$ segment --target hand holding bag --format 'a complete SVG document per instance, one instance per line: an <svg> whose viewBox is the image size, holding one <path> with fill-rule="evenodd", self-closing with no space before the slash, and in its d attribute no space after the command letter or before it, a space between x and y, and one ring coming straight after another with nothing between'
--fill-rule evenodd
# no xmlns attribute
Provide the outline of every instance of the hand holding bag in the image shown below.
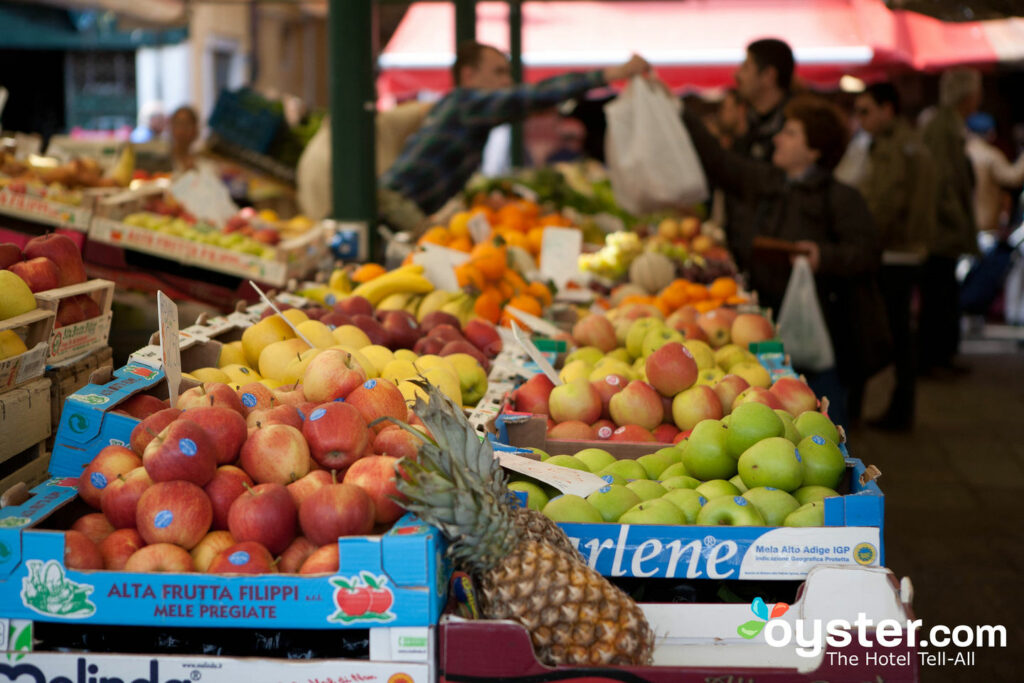
<svg viewBox="0 0 1024 683"><path fill-rule="evenodd" d="M790 278L785 291L777 319L777 333L794 367L816 372L825 370L835 365L835 356L829 331L819 302L813 273L806 257L798 256L794 262Z"/></svg>

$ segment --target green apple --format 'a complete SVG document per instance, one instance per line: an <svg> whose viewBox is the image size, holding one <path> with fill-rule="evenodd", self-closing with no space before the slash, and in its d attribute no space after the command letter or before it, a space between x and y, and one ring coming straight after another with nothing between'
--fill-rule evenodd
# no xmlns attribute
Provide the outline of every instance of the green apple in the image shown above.
<svg viewBox="0 0 1024 683"><path fill-rule="evenodd" d="M581 359L567 363L559 373L559 377L563 383L570 383L575 380L580 379L587 379L593 370L593 366Z"/></svg>
<svg viewBox="0 0 1024 683"><path fill-rule="evenodd" d="M609 484L614 484L624 486L628 483L627 479L621 476L616 474L604 473L603 474L599 473L598 475Z"/></svg>
<svg viewBox="0 0 1024 683"><path fill-rule="evenodd" d="M736 487L738 491L741 495L748 490L747 486L743 483L742 479L739 474L738 474L728 480L732 485Z"/></svg>
<svg viewBox="0 0 1024 683"><path fill-rule="evenodd" d="M707 368L699 371L696 381L696 384L703 384L709 386L713 386L726 375L720 368Z"/></svg>
<svg viewBox="0 0 1024 683"><path fill-rule="evenodd" d="M589 472L590 470L585 463L581 461L574 456L568 455L556 455L548 458L545 462L548 464Z"/></svg>
<svg viewBox="0 0 1024 683"><path fill-rule="evenodd" d="M565 494L553 498L545 505L542 511L544 515L556 522L602 523L604 521L599 511L595 508L584 498L571 494Z"/></svg>
<svg viewBox="0 0 1024 683"><path fill-rule="evenodd" d="M534 447L526 447L525 450L529 450L539 457L540 461L544 461L548 460L551 456L545 451L541 449Z"/></svg>
<svg viewBox="0 0 1024 683"><path fill-rule="evenodd" d="M794 511L787 515L782 525L789 527L819 527L824 526L824 501L813 501L802 505Z"/></svg>
<svg viewBox="0 0 1024 683"><path fill-rule="evenodd" d="M519 491L524 492L527 496L527 502L526 507L539 511L543 510L548 502L548 496L541 487L532 482L526 481L515 481L508 484L509 491Z"/></svg>
<svg viewBox="0 0 1024 683"><path fill-rule="evenodd" d="M679 475L660 480L659 483L667 490L671 490L679 488L685 488L694 489L702 483L695 478L683 475Z"/></svg>
<svg viewBox="0 0 1024 683"><path fill-rule="evenodd" d="M669 342L676 342L681 344L684 340L683 335L676 330L665 326L659 326L650 328L645 335L641 345L641 357L645 358L662 346Z"/></svg>
<svg viewBox="0 0 1024 683"><path fill-rule="evenodd" d="M693 356L699 370L717 368L714 357L714 352L708 344L702 341L693 339L687 339L682 342L685 347L690 351Z"/></svg>
<svg viewBox="0 0 1024 683"><path fill-rule="evenodd" d="M661 499L667 500L677 506L685 514L687 524L694 524L699 514L701 507L707 503L707 499L695 490L688 488L681 488L668 491Z"/></svg>
<svg viewBox="0 0 1024 683"><path fill-rule="evenodd" d="M724 479L712 479L702 483L695 488L696 491L710 500L725 496L730 497L740 495L740 490L730 482Z"/></svg>
<svg viewBox="0 0 1024 683"><path fill-rule="evenodd" d="M584 360L588 365L595 366L605 355L601 349L593 346L585 346L577 349L566 356L564 363L566 365L576 360Z"/></svg>
<svg viewBox="0 0 1024 683"><path fill-rule="evenodd" d="M786 411L782 409L775 409L775 412L783 422L785 433L782 435L796 445L802 438L799 432L796 428L792 416Z"/></svg>
<svg viewBox="0 0 1024 683"><path fill-rule="evenodd" d="M741 495L753 504L761 514L767 526L781 526L788 515L800 507L800 504L793 495L773 487L756 487L745 492Z"/></svg>
<svg viewBox="0 0 1024 683"><path fill-rule="evenodd" d="M797 449L801 457L803 468L803 486L817 485L835 489L838 486L845 472L846 466L844 457L836 444L819 435L812 435L801 440L797 445Z"/></svg>
<svg viewBox="0 0 1024 683"><path fill-rule="evenodd" d="M663 327L664 325L663 321L652 317L641 318L633 322L626 335L625 346L631 357L635 359L642 356L643 342L647 333L652 329Z"/></svg>
<svg viewBox="0 0 1024 683"><path fill-rule="evenodd" d="M734 458L738 458L748 449L756 443L766 438L783 436L785 429L783 422L775 412L766 405L759 403L744 403L737 406L731 413L726 444L728 453Z"/></svg>
<svg viewBox="0 0 1024 683"><path fill-rule="evenodd" d="M668 456L668 457L672 458L672 463L680 463L683 452L683 448L677 445L665 447L655 452L656 455Z"/></svg>
<svg viewBox="0 0 1024 683"><path fill-rule="evenodd" d="M646 479L638 479L627 483L626 487L638 495L643 500L649 500L660 497L668 491L660 483Z"/></svg>
<svg viewBox="0 0 1024 683"><path fill-rule="evenodd" d="M805 411L795 418L794 424L803 439L816 434L827 438L837 445L839 442L839 436L838 431L830 419L822 413L815 411Z"/></svg>
<svg viewBox="0 0 1024 683"><path fill-rule="evenodd" d="M652 453L637 458L637 462L645 469L647 479L656 480L660 479L662 472L672 465L677 463L671 455L660 455L657 453Z"/></svg>
<svg viewBox="0 0 1024 683"><path fill-rule="evenodd" d="M736 460L728 454L726 446L728 431L719 420L703 420L696 425L687 441L682 461L689 475L702 480L719 479L726 479L736 474L737 470Z"/></svg>
<svg viewBox="0 0 1024 683"><path fill-rule="evenodd" d="M696 524L704 526L763 526L765 521L755 506L743 497L737 495L730 497L725 496L710 500L702 506L697 517Z"/></svg>
<svg viewBox="0 0 1024 683"><path fill-rule="evenodd" d="M622 514L642 501L641 497L625 486L614 484L604 487L588 496L586 500L598 511L605 522L616 522Z"/></svg>
<svg viewBox="0 0 1024 683"><path fill-rule="evenodd" d="M720 347L714 351L714 356L717 366L722 369L725 373L729 373L731 368L737 363L745 361L756 361L756 357L748 350L734 343L730 343Z"/></svg>
<svg viewBox="0 0 1024 683"><path fill-rule="evenodd" d="M616 458L607 451L603 449L595 448L587 448L576 453L574 457L585 464L591 472L598 472L616 461Z"/></svg>
<svg viewBox="0 0 1024 683"><path fill-rule="evenodd" d="M685 466L682 462L678 462L671 465L662 472L659 480L663 481L672 478L680 476L690 476Z"/></svg>
<svg viewBox="0 0 1024 683"><path fill-rule="evenodd" d="M621 524L659 525L682 525L687 523L687 519L684 513L679 507L668 500L657 498L644 501L634 506L621 515L618 521Z"/></svg>
<svg viewBox="0 0 1024 683"><path fill-rule="evenodd" d="M801 487L792 493L793 497L802 505L815 501L819 501L829 497L837 497L841 495L836 491L827 487L815 485Z"/></svg>
<svg viewBox="0 0 1024 683"><path fill-rule="evenodd" d="M597 473L600 476L608 474L616 475L626 480L641 479L646 478L646 473L641 465L634 460L623 459L615 462L607 466Z"/></svg>
<svg viewBox="0 0 1024 683"><path fill-rule="evenodd" d="M789 492L799 488L802 482L803 473L800 456L792 442L782 437L770 437L757 442L741 455L738 462L739 473L747 487L770 486Z"/></svg>

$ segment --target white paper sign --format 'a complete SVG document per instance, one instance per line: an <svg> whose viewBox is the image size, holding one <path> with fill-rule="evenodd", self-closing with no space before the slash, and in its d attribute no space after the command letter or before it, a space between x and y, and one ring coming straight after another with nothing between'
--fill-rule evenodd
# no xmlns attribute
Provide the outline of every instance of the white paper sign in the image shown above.
<svg viewBox="0 0 1024 683"><path fill-rule="evenodd" d="M170 193L194 216L210 221L217 225L222 225L239 211L238 207L231 199L228 189L219 178L208 169L204 168L198 171L191 170L181 175L169 188Z"/></svg>
<svg viewBox="0 0 1024 683"><path fill-rule="evenodd" d="M535 332L551 337L562 334L563 330L551 323L543 319L511 306L506 306L505 311L514 316L523 323L527 325Z"/></svg>
<svg viewBox="0 0 1024 683"><path fill-rule="evenodd" d="M578 265L582 247L582 232L578 229L549 227L544 230L540 259L540 271L543 278L553 280L559 289L564 288L567 282L578 274Z"/></svg>
<svg viewBox="0 0 1024 683"><path fill-rule="evenodd" d="M553 383L556 386L563 384L557 373L544 356L526 335L522 333L515 321L512 321L512 329L514 337L517 342Z"/></svg>
<svg viewBox="0 0 1024 683"><path fill-rule="evenodd" d="M423 274L437 289L454 292L459 290L458 281L454 271L455 267L467 261L471 256L467 253L432 244L424 244L424 251L416 252L413 256L413 263L423 266L424 270Z"/></svg>
<svg viewBox="0 0 1024 683"><path fill-rule="evenodd" d="M472 240L475 245L486 240L490 237L492 231L492 227L486 217L482 213L478 213L469 219L467 226Z"/></svg>
<svg viewBox="0 0 1024 683"><path fill-rule="evenodd" d="M160 290L157 297L158 301L158 315L160 323L159 328L162 362L169 393L170 407L176 407L181 378L181 361L179 344L178 313L176 304Z"/></svg>
<svg viewBox="0 0 1024 683"><path fill-rule="evenodd" d="M253 281L248 282L258 294L263 302L268 306L290 327L297 337L307 344L311 349L315 347L297 328L290 319L283 315L278 308Z"/></svg>
<svg viewBox="0 0 1024 683"><path fill-rule="evenodd" d="M508 452L498 450L495 454L501 465L507 469L535 478L556 488L566 494L571 494L585 497L608 485L607 481L592 473L548 464Z"/></svg>

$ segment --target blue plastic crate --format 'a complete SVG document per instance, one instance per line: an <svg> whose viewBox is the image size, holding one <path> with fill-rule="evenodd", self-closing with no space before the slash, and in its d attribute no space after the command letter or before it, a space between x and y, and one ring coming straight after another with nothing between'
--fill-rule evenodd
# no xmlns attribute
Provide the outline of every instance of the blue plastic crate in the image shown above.
<svg viewBox="0 0 1024 683"><path fill-rule="evenodd" d="M216 134L226 141L264 155L268 152L284 122L283 114L271 108L269 101L245 88L234 92L225 90L221 91L209 120L209 126Z"/></svg>

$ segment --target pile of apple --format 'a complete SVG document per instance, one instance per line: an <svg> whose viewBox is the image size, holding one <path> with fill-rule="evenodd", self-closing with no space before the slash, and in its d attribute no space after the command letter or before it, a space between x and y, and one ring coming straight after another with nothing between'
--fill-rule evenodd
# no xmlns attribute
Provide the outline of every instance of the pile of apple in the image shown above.
<svg viewBox="0 0 1024 683"><path fill-rule="evenodd" d="M671 443L679 440L702 419L719 419L743 403L757 402L788 411L793 417L806 410L817 409L817 399L807 385L798 381L776 382L773 386L770 374L745 347L750 343L773 338L772 325L759 314L733 314L728 339L735 341L713 349L704 341L688 338L656 317L634 319L616 329L606 317L592 314L577 323L572 333L577 343L583 345L568 356L559 376L563 383L556 387L545 375L534 376L515 391L514 403L516 410L549 415L549 439L600 440Z"/></svg>
<svg viewBox="0 0 1024 683"><path fill-rule="evenodd" d="M29 239L23 248L13 243L0 243L0 269L5 269L23 281L31 294L86 282L87 278L82 257L78 247L69 237L55 232ZM61 299L53 326L61 327L97 317L101 312L97 303L87 293ZM34 299L30 306L22 287L8 283L3 288L0 297L12 297L17 295L26 300L19 305L28 310L35 309Z"/></svg>
<svg viewBox="0 0 1024 683"><path fill-rule="evenodd" d="M235 391L225 384L210 382L182 393L173 409L151 395L137 395L118 407L142 419L131 434L130 447L107 446L87 465L79 479L80 498L98 511L79 518L65 535L65 564L74 569L228 573L317 573L338 571L338 537L367 534L388 527L404 513L396 502L395 463L402 457L415 457L419 441L415 435L381 418L413 419L402 394L393 382L367 378L360 368L351 366L346 353L329 348L310 362L302 387L276 392L255 381Z"/></svg>
<svg viewBox="0 0 1024 683"><path fill-rule="evenodd" d="M824 498L835 496L846 470L845 459L838 446L839 431L823 413L807 410L793 420L761 403L743 403L723 420L709 419L699 422L687 439L634 460L618 459L601 448L587 448L572 455L540 456L549 464L597 473L610 483L586 498L560 494L536 481L517 476L510 489L526 492L527 504L557 522L676 525L785 526L824 526Z"/></svg>

